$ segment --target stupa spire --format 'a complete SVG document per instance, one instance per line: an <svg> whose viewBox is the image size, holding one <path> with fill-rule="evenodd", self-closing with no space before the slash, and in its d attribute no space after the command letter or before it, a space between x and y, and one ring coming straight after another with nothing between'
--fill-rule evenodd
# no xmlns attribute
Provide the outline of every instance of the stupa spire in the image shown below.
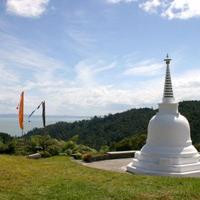
<svg viewBox="0 0 200 200"><path fill-rule="evenodd" d="M164 60L166 63L166 70L165 83L164 87L163 102L165 103L169 103L174 101L174 98L173 91L171 78L170 71L169 63L170 65L171 60L168 55L168 53L166 57Z"/></svg>

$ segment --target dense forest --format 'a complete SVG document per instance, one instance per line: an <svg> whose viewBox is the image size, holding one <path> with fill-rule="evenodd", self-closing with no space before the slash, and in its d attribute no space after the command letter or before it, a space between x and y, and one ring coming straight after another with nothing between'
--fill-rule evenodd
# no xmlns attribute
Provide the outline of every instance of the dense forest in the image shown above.
<svg viewBox="0 0 200 200"><path fill-rule="evenodd" d="M71 123L65 122L61 122L48 126L44 129L40 128L40 129L37 128L27 133L25 137L29 137L35 135L43 135L47 134L56 139L68 140L77 134L79 136L78 143L82 144L87 145L93 148L98 149L105 145L112 146L118 143L123 143L126 138L130 138L133 136L143 134L144 136L147 132L147 128L150 118L158 111L153 109L147 108L140 108L138 109L132 109L125 112L114 114L110 114L106 116L102 117L96 117L96 116L89 120L84 120ZM192 139L194 144L200 143L200 101L185 101L179 103L179 109L180 113L184 115L189 121L191 127L191 131Z"/></svg>

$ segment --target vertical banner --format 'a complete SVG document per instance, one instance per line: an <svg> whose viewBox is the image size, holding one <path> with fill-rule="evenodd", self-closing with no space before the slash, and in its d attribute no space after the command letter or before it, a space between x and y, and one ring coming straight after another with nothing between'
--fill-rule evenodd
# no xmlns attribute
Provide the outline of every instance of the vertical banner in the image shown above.
<svg viewBox="0 0 200 200"><path fill-rule="evenodd" d="M46 125L46 119L45 106L45 101L43 101L42 104L42 115L43 123L43 127L47 126Z"/></svg>
<svg viewBox="0 0 200 200"><path fill-rule="evenodd" d="M46 123L46 116L45 105L45 101L42 101L36 109L32 111L32 113L28 116L28 120L30 123L30 120L33 115L40 107L42 104L42 116L43 126L45 129Z"/></svg>
<svg viewBox="0 0 200 200"><path fill-rule="evenodd" d="M19 122L19 126L22 130L23 132L24 126L24 90L21 94L20 98L19 111L18 118Z"/></svg>

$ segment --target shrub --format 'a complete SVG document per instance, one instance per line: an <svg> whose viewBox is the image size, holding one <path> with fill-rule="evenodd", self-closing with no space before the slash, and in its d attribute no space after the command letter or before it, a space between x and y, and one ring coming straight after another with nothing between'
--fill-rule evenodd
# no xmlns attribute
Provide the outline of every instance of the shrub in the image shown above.
<svg viewBox="0 0 200 200"><path fill-rule="evenodd" d="M16 143L13 139L10 143L9 141L6 151L7 154L11 154L15 153L16 147Z"/></svg>
<svg viewBox="0 0 200 200"><path fill-rule="evenodd" d="M5 144L1 142L0 143L0 153L11 154L15 153L16 145L15 141L13 140Z"/></svg>
<svg viewBox="0 0 200 200"><path fill-rule="evenodd" d="M0 153L5 153L6 149L7 149L7 145L2 143L0 143Z"/></svg>
<svg viewBox="0 0 200 200"><path fill-rule="evenodd" d="M50 155L52 156L57 155L62 151L63 147L65 144L65 142L61 141L59 141L56 139L51 138L49 135L35 135L30 138L28 145L27 152L32 153L41 152L45 152L44 154L46 155L46 151L47 153L48 151L48 156Z"/></svg>
<svg viewBox="0 0 200 200"><path fill-rule="evenodd" d="M106 153L110 150L109 147L110 146L105 145L101 146L101 147L99 151L103 153Z"/></svg>
<svg viewBox="0 0 200 200"><path fill-rule="evenodd" d="M77 154L72 154L73 158L79 160L83 159L82 158L82 154L80 153L75 153Z"/></svg>
<svg viewBox="0 0 200 200"><path fill-rule="evenodd" d="M51 157L51 154L47 151L42 151L38 152L42 155L40 156L44 158Z"/></svg>
<svg viewBox="0 0 200 200"><path fill-rule="evenodd" d="M109 156L107 154L101 153L92 153L94 154L90 153L86 153L88 154L84 154L82 157L82 160L86 162L90 162L104 160L109 159Z"/></svg>
<svg viewBox="0 0 200 200"><path fill-rule="evenodd" d="M66 152L65 153L70 156L72 155L73 151L72 149L68 149L64 151Z"/></svg>
<svg viewBox="0 0 200 200"><path fill-rule="evenodd" d="M77 148L78 145L73 141L70 140L66 142L64 146L65 151L66 150L69 149L73 150Z"/></svg>
<svg viewBox="0 0 200 200"><path fill-rule="evenodd" d="M84 154L82 158L83 160L83 161L87 162L91 162L92 160L92 154L90 153L86 153L88 154Z"/></svg>
<svg viewBox="0 0 200 200"><path fill-rule="evenodd" d="M85 145L79 144L81 145L77 145L76 149L74 149L74 150L75 153L80 152L78 153L84 154L89 152L94 153L96 153L96 150L89 147Z"/></svg>
<svg viewBox="0 0 200 200"><path fill-rule="evenodd" d="M37 135L33 136L32 136L29 141L28 148L27 146L27 151L29 151L31 153L35 153L39 150L40 150L44 149L40 146L40 142L41 136Z"/></svg>
<svg viewBox="0 0 200 200"><path fill-rule="evenodd" d="M61 150L59 146L55 144L53 145L48 146L48 148L46 149L47 153L48 151L50 155L54 156L59 154Z"/></svg>

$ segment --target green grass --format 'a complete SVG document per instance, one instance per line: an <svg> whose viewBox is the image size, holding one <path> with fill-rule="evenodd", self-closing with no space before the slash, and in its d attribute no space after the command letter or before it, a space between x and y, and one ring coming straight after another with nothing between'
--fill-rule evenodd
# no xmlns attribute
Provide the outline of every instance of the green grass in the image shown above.
<svg viewBox="0 0 200 200"><path fill-rule="evenodd" d="M0 200L5 200L10 199L15 200L35 200L33 199L42 200L91 200L135 200L156 199L169 200L178 199L176 200L200 199L200 178L181 178L163 177L143 176L117 173L88 168L70 160L70 158L64 157L54 157L46 159L34 160L29 160L23 157L13 156L0 156Z"/></svg>

